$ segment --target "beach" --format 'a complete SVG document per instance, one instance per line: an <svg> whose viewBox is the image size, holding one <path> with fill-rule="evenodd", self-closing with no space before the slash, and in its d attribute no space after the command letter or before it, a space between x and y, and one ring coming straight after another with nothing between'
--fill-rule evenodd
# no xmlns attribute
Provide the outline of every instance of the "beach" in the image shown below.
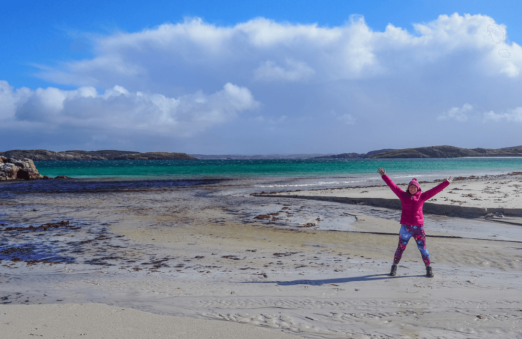
<svg viewBox="0 0 522 339"><path fill-rule="evenodd" d="M2 2L0 106L0 339L44 338L315 339L522 339L522 110L521 95L522 63L520 1L237 1L26 1ZM437 195L421 195L443 183Z"/></svg>
<svg viewBox="0 0 522 339"><path fill-rule="evenodd" d="M162 181L141 183L66 181L28 186L5 195L2 204L0 282L0 330L11 338L24 338L30 335L52 337L79 335L114 338L126 337L128 327L135 323L135 337L224 338L474 338L516 338L521 336L522 244L520 174L462 177L425 205L425 226L435 277L426 279L424 266L415 244L411 240L394 278L388 275L397 244L400 214L393 194L380 179L325 188L311 186L299 191L285 187L276 179L204 180L189 186L169 186ZM435 187L444 176L420 182L423 190Z"/></svg>

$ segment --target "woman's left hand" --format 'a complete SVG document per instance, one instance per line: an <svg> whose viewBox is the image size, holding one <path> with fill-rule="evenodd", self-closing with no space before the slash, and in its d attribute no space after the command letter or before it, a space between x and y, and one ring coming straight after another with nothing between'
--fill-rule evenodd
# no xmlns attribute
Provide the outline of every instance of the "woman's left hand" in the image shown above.
<svg viewBox="0 0 522 339"><path fill-rule="evenodd" d="M449 178L445 179L445 181L449 181L447 182L451 183L453 178L452 177L451 175Z"/></svg>

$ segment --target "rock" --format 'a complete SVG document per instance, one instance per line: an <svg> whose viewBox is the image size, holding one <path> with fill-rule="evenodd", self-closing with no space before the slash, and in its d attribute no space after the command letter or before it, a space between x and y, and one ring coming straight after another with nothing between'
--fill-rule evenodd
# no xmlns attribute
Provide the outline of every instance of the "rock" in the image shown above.
<svg viewBox="0 0 522 339"><path fill-rule="evenodd" d="M37 171L36 167L33 161L33 160L25 158L25 159L20 160L20 161L12 159L9 161L22 169L25 169L31 171Z"/></svg>
<svg viewBox="0 0 522 339"><path fill-rule="evenodd" d="M62 175L58 175L60 176L57 176L53 179L70 179L72 178Z"/></svg>
<svg viewBox="0 0 522 339"><path fill-rule="evenodd" d="M24 158L20 160L13 158L0 157L0 181L17 180L35 180L44 179L44 176L39 173L32 159Z"/></svg>
<svg viewBox="0 0 522 339"><path fill-rule="evenodd" d="M6 180L13 180L17 178L17 174L19 170L19 167L12 163L5 163L5 164L2 169L5 174Z"/></svg>
<svg viewBox="0 0 522 339"><path fill-rule="evenodd" d="M43 178L43 176L39 174L33 161L30 159L25 158L21 160L16 159L12 158L7 158L8 163L4 166L4 170L6 173L14 172L9 176L8 180L20 179L23 180L35 180Z"/></svg>

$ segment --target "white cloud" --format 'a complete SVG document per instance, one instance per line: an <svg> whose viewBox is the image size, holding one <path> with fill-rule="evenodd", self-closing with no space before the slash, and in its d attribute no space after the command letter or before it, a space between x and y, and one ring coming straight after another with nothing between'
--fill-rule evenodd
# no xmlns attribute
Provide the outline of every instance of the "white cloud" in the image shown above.
<svg viewBox="0 0 522 339"><path fill-rule="evenodd" d="M5 126L10 124L19 126L24 123L46 125L56 128L72 127L77 129L124 130L130 134L137 131L152 134L183 136L191 136L211 127L233 120L239 112L255 108L259 106L248 89L228 83L218 92L208 95L201 92L176 98L167 97L163 95L129 91L121 86L114 86L100 95L94 87L84 87L68 91L50 87L45 89L39 88L34 91L26 89L13 90L4 80L0 85L0 102L2 109L0 117L0 124Z"/></svg>
<svg viewBox="0 0 522 339"><path fill-rule="evenodd" d="M443 15L431 22L424 24L414 24L415 34L389 24L383 32L375 32L368 27L362 17L355 17L346 25L335 27L320 27L315 24L308 25L279 23L263 18L255 19L229 27L218 26L206 23L199 18L187 20L177 24L166 24L134 33L120 33L94 40L96 58L66 63L56 70L45 66L38 76L60 83L108 88L117 83L129 88L139 90L141 86L187 86L185 75L210 78L233 77L251 77L258 80L277 81L298 81L315 75L318 81L341 79L363 78L392 73L417 72L426 67L432 67L447 57L467 51L476 53L469 62L475 63L486 72L503 73L511 77L519 76L518 70L522 67L522 52L517 44L508 45L503 41L491 40L491 36L498 37L497 31L506 28L502 25L496 25L492 18L481 15ZM499 47L514 56L507 61L498 55Z"/></svg>
<svg viewBox="0 0 522 339"><path fill-rule="evenodd" d="M473 110L473 106L469 104L465 103L461 108L457 107L453 107L448 111L443 114L438 116L437 119L440 120L455 120L461 122L467 121L468 119L467 113Z"/></svg>
<svg viewBox="0 0 522 339"><path fill-rule="evenodd" d="M522 122L522 107L518 107L503 113L496 113L493 111L491 111L484 113L484 122L494 121L495 122L500 122L504 121L509 122L515 122L519 123Z"/></svg>
<svg viewBox="0 0 522 339"><path fill-rule="evenodd" d="M505 31L500 27L496 25L490 25L489 24L487 30L491 39L493 43L499 44L505 40Z"/></svg>
<svg viewBox="0 0 522 339"><path fill-rule="evenodd" d="M273 61L266 61L254 71L255 76L256 80L267 81L281 81L294 82L302 80L308 78L313 75L315 71L302 62L286 59L286 68L279 66Z"/></svg>
<svg viewBox="0 0 522 339"><path fill-rule="evenodd" d="M507 49L503 49L498 51L499 56L503 58L508 58L512 55L511 54Z"/></svg>
<svg viewBox="0 0 522 339"><path fill-rule="evenodd" d="M13 87L9 85L7 81L0 80L0 121L4 121L12 118L19 102L24 100L30 94L30 90L27 88L23 88L13 91Z"/></svg>
<svg viewBox="0 0 522 339"><path fill-rule="evenodd" d="M433 129L417 129L397 139L393 131L404 129L404 121L414 121L422 126L429 126L435 119L474 122L473 110L465 106L453 107L455 102L470 103L487 111L508 112L486 116L500 128L513 128L511 107L522 106L520 81L522 65L522 47L508 39L509 28L485 15L439 15L429 22L413 24L412 28L389 24L384 30L376 31L369 27L362 16L354 16L346 24L325 28L316 24L283 23L264 18L258 18L229 26L210 24L196 18L130 33L122 32L90 40L93 58L63 63L56 66L40 65L38 76L49 81L73 86L74 91L64 91L54 88L31 90L26 88L6 89L7 83L0 86L0 134L19 125L32 126L45 124L57 133L72 125L76 128L88 128L90 133L106 143L103 148L115 143L111 133L105 133L107 126L127 135L118 137L141 147L141 139L134 136L135 131L157 131L158 135L172 135L171 143L184 142L196 152L206 152L207 145L216 146L216 152L254 152L248 147L258 147L257 152L280 152L279 145L289 145L288 153L305 149L326 152L369 151L338 149L343 145L364 145L369 148L397 148L418 145L458 143L460 124L446 124L443 132ZM256 107L257 121L271 124L286 115L279 133L268 140L262 130L254 128L252 116L245 120L239 113ZM466 135L467 146L500 140L485 131L486 125L476 124ZM311 133L330 136L327 141L316 143L305 137ZM336 125L354 124L358 126L348 135ZM324 117L324 112L332 111L352 114ZM194 135L192 139L175 139L179 135ZM369 134L380 136L367 142ZM288 144L286 137L296 141ZM257 106L254 97L263 104ZM43 138L39 133L34 140Z"/></svg>

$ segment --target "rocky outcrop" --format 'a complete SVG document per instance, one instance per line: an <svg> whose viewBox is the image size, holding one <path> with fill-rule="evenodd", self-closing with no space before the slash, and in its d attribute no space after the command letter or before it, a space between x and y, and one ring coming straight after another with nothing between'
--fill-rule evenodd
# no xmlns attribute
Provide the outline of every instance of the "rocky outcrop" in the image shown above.
<svg viewBox="0 0 522 339"><path fill-rule="evenodd" d="M31 159L24 158L20 160L13 158L8 158L0 155L0 181L15 180L32 180L45 179L47 178L40 174L39 173L34 163Z"/></svg>
<svg viewBox="0 0 522 339"><path fill-rule="evenodd" d="M197 159L185 153L157 152L149 152L143 153L131 151L102 150L100 151L77 151L79 150L57 152L39 149L41 150L13 150L4 152L0 152L0 156L11 158L20 159L24 158L31 159L35 161L64 160L75 160L79 161L102 160L195 160Z"/></svg>

